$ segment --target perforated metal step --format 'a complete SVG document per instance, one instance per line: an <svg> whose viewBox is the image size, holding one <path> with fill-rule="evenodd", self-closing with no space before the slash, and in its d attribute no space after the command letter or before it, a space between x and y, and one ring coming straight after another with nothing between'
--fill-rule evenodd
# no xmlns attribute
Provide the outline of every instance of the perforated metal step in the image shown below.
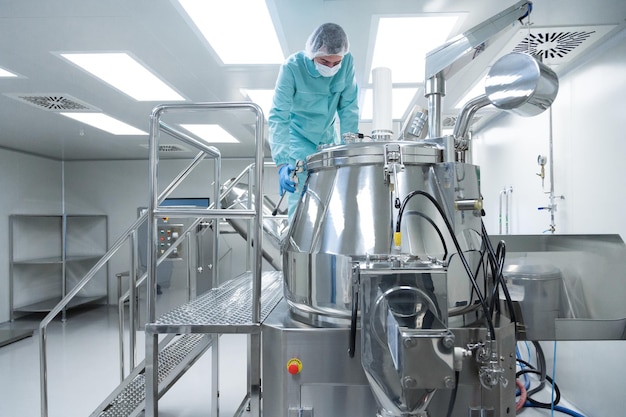
<svg viewBox="0 0 626 417"><path fill-rule="evenodd" d="M159 333L249 333L258 329L257 324L252 322L252 301L253 293L251 273L246 273L239 278L232 280L217 288L211 290L194 300L179 307L164 315L154 323L146 325L146 332ZM282 298L282 272L272 271L263 273L261 279L261 306L260 323L265 319Z"/></svg>
<svg viewBox="0 0 626 417"><path fill-rule="evenodd" d="M159 351L159 372L158 376L159 384L159 397L163 395L171 385L183 375L184 371L200 357L213 343L213 335L187 334L179 336L172 336L164 340ZM143 361L130 376L126 378L110 396L92 413L90 417L131 417L139 415L144 409L145 391L145 364Z"/></svg>
<svg viewBox="0 0 626 417"><path fill-rule="evenodd" d="M217 337L216 333L243 333L257 329L252 320L252 274L248 273L206 293L195 299L174 309L160 318L154 323L146 325L146 329L158 333L170 333L159 345L158 365L159 399L212 344ZM145 364L143 361L91 415L91 417L134 417L140 415L145 407ZM282 299L282 272L267 272L262 275L261 292L261 323Z"/></svg>

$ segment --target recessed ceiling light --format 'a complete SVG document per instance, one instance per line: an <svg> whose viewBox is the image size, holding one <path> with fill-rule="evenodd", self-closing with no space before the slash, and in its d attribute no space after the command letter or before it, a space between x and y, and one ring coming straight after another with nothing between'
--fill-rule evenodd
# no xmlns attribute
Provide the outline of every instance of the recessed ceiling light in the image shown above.
<svg viewBox="0 0 626 417"><path fill-rule="evenodd" d="M438 16L388 17L380 17L373 55L371 68L387 67L392 70L392 82L397 83L424 83L425 57L427 53L444 43L450 35L458 20L458 16L448 15Z"/></svg>
<svg viewBox="0 0 626 417"><path fill-rule="evenodd" d="M224 64L279 64L283 62L284 56L271 18L265 1L255 0L239 0L217 1L195 0L179 0L180 4L198 29ZM245 34L241 31L245 29Z"/></svg>
<svg viewBox="0 0 626 417"><path fill-rule="evenodd" d="M74 113L70 112L62 112L58 114L81 122L115 135L147 135L148 133L141 130L102 113L98 113L78 112Z"/></svg>
<svg viewBox="0 0 626 417"><path fill-rule="evenodd" d="M392 118L397 120L402 119L409 105L417 93L418 89L417 87L410 88L392 88ZM360 113L361 113L360 118L363 120L369 120L373 119L373 91L370 87L366 89L363 89L364 93L364 101Z"/></svg>
<svg viewBox="0 0 626 417"><path fill-rule="evenodd" d="M12 78L17 77L17 74L15 74L9 71L2 68L0 68L0 77L7 78Z"/></svg>
<svg viewBox="0 0 626 417"><path fill-rule="evenodd" d="M217 124L181 124L182 127L208 143L239 143L239 141Z"/></svg>
<svg viewBox="0 0 626 417"><path fill-rule="evenodd" d="M253 102L260 106L263 111L265 118L267 119L271 108L274 94L274 89L240 89L241 93L249 98Z"/></svg>
<svg viewBox="0 0 626 417"><path fill-rule="evenodd" d="M184 101L185 99L149 70L128 54L120 52L118 53L62 53L61 56L110 85L138 101Z"/></svg>

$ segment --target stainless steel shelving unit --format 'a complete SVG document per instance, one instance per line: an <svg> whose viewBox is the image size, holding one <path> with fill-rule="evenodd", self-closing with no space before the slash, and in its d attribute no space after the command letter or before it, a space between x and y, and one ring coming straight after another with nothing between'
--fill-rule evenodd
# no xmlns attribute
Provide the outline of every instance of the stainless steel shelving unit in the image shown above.
<svg viewBox="0 0 626 417"><path fill-rule="evenodd" d="M18 315L47 312L51 311L84 274L94 265L107 250L108 242L108 227L106 215L10 215L9 220L10 319L14 320ZM106 301L108 297L108 287L107 283L108 269L101 270L103 277L87 288L66 307L68 309L91 303Z"/></svg>

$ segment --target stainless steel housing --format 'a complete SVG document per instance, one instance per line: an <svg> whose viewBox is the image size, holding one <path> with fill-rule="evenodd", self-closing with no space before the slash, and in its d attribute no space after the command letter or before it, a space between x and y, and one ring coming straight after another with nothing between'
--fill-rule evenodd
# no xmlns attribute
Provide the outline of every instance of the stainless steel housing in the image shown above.
<svg viewBox="0 0 626 417"><path fill-rule="evenodd" d="M520 53L510 53L497 60L491 68L486 78L485 85L485 92L491 103L496 107L503 110L509 110L522 116L536 116L551 106L558 92L559 83L556 73L544 64L528 54Z"/></svg>
<svg viewBox="0 0 626 417"><path fill-rule="evenodd" d="M329 148L312 155L307 161L308 177L302 198L295 213L283 252L283 267L285 282L285 296L294 313L309 323L330 322L349 318L351 313L351 263L356 262L363 268L386 267L387 263L400 262L411 268L434 268L454 251L452 242L441 214L432 202L422 195L416 195L407 202L401 225L403 239L399 248L395 246L393 236L398 210L395 206L414 191L422 191L434 197L452 225L465 250L474 250L480 246L480 239L475 231L480 229L480 194L478 184L478 167L467 164L442 162L442 150L436 146L419 142L363 142ZM468 291L457 291L459 299L468 299L469 289L466 279L463 287Z"/></svg>

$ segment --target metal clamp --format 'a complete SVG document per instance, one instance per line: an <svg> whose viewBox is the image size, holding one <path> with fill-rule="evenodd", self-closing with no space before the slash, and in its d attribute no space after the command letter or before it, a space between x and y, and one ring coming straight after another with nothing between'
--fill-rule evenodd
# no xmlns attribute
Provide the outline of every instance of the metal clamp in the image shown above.
<svg viewBox="0 0 626 417"><path fill-rule="evenodd" d="M387 144L384 148L384 180L385 184L394 184L396 187L398 183L397 177L397 173L404 171L405 167L402 160L402 154L401 149L399 144ZM393 175L393 178L390 176Z"/></svg>

